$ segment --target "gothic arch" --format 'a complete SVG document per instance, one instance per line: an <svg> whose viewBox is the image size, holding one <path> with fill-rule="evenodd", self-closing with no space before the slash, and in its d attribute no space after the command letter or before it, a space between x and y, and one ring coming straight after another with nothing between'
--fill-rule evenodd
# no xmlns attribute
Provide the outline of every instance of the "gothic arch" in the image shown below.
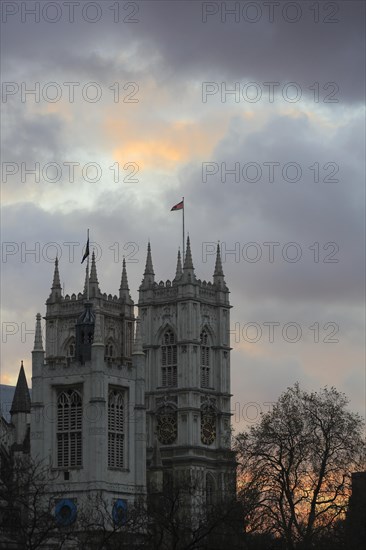
<svg viewBox="0 0 366 550"><path fill-rule="evenodd" d="M57 463L58 467L77 467L82 465L82 416L83 412L82 407L83 404L81 392L74 388L68 388L60 391L57 396Z"/></svg>
<svg viewBox="0 0 366 550"><path fill-rule="evenodd" d="M164 401L164 402L158 404L155 409L155 414L161 414L159 413L166 411L164 410L170 409L174 412L176 412L178 410L177 403L173 401L170 401L169 398L165 400Z"/></svg>
<svg viewBox="0 0 366 550"><path fill-rule="evenodd" d="M212 347L212 338L209 329L205 324L200 333L200 374L199 372L200 380L200 388L212 388L214 384L213 385L213 380L214 370L213 372L214 357Z"/></svg>
<svg viewBox="0 0 366 550"><path fill-rule="evenodd" d="M126 460L125 457L125 444L126 406L126 391L122 388L109 388L108 397L108 468L124 468Z"/></svg>
<svg viewBox="0 0 366 550"><path fill-rule="evenodd" d="M214 329L206 322L202 324L200 328L200 334L205 331L208 334L209 338L209 345L213 345L215 338L216 335Z"/></svg>
<svg viewBox="0 0 366 550"><path fill-rule="evenodd" d="M74 335L70 335L72 336L67 337L64 342L62 346L62 355L64 355L67 357L74 357L75 355L76 340Z"/></svg>
<svg viewBox="0 0 366 550"><path fill-rule="evenodd" d="M162 333L159 341L160 365L161 365L160 372L160 383L161 387L177 387L178 383L178 352L176 335L174 330L169 327L165 327L165 329Z"/></svg>
<svg viewBox="0 0 366 550"><path fill-rule="evenodd" d="M168 331L170 331L174 334L175 340L176 342L177 338L177 333L176 329L171 323L167 322L165 322L158 330L156 333L156 344L161 345L162 343L163 338L164 334Z"/></svg>
<svg viewBox="0 0 366 550"><path fill-rule="evenodd" d="M116 356L116 350L117 352L116 343L113 337L109 337L106 342L105 345L105 357L112 358Z"/></svg>

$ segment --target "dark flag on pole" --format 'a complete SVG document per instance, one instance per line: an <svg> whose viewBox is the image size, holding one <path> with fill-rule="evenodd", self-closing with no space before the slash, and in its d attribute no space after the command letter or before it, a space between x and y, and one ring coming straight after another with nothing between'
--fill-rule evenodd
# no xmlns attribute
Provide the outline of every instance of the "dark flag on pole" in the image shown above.
<svg viewBox="0 0 366 550"><path fill-rule="evenodd" d="M182 240L183 249L182 247L183 253L183 261L184 263L185 253L185 228L184 215L185 211L184 204L184 197L182 197L182 201L181 201L173 206L171 209L171 211L183 210L182 211L182 226L183 232L182 230L183 236L183 242Z"/></svg>
<svg viewBox="0 0 366 550"><path fill-rule="evenodd" d="M88 236L85 252L82 259L81 263L83 263L85 259L89 256L89 238Z"/></svg>
<svg viewBox="0 0 366 550"><path fill-rule="evenodd" d="M172 211L180 210L184 208L184 200L182 200L182 201L178 203L171 208L171 212Z"/></svg>

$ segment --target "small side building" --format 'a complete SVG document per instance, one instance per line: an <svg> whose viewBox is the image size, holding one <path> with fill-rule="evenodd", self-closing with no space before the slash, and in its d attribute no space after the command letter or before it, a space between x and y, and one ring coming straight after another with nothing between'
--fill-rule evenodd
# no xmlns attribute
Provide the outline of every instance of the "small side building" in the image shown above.
<svg viewBox="0 0 366 550"><path fill-rule="evenodd" d="M0 532L0 549L12 550L18 548L17 536L18 534L18 521L21 513L25 513L14 502L12 491L14 488L13 482L14 464L19 459L28 461L30 452L30 420L31 402L29 390L22 361L10 411L10 423L2 416L0 416Z"/></svg>
<svg viewBox="0 0 366 550"><path fill-rule="evenodd" d="M349 507L347 517L347 537L349 550L360 550L366 547L366 471L361 472L356 472L352 474L352 493L349 502Z"/></svg>

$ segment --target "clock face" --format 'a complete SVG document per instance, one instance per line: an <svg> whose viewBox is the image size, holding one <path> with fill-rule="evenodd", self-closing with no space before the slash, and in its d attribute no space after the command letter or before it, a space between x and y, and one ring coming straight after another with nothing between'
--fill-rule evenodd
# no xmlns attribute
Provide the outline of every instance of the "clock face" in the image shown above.
<svg viewBox="0 0 366 550"><path fill-rule="evenodd" d="M157 433L159 441L163 444L172 444L176 440L177 434L177 419L174 413L168 414L162 414L158 416L157 429Z"/></svg>
<svg viewBox="0 0 366 550"><path fill-rule="evenodd" d="M215 441L216 437L216 421L215 416L209 415L204 415L201 420L201 440L203 444L210 445Z"/></svg>

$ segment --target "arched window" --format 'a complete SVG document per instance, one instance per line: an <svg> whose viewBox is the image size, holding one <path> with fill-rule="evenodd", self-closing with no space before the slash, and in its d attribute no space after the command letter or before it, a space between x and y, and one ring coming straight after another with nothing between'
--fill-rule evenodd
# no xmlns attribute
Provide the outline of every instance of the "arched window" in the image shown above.
<svg viewBox="0 0 366 550"><path fill-rule="evenodd" d="M174 334L171 330L167 330L163 335L161 351L162 355L162 387L177 387L177 348Z"/></svg>
<svg viewBox="0 0 366 550"><path fill-rule="evenodd" d="M80 393L74 389L63 390L58 396L57 403L57 461L58 467L78 467L82 466L82 398Z"/></svg>
<svg viewBox="0 0 366 550"><path fill-rule="evenodd" d="M200 384L202 388L210 388L210 350L208 344L208 336L207 331L203 330L200 335L200 341L201 345L200 352Z"/></svg>
<svg viewBox="0 0 366 550"><path fill-rule="evenodd" d="M75 355L75 338L73 337L71 337L68 343L67 352L67 356L70 357L74 357Z"/></svg>
<svg viewBox="0 0 366 550"><path fill-rule="evenodd" d="M109 360L108 361L112 360L113 356L114 356L115 350L114 342L112 338L110 338L105 346L105 359Z"/></svg>
<svg viewBox="0 0 366 550"><path fill-rule="evenodd" d="M65 343L63 349L66 356L66 357L71 358L73 358L75 355L75 339L74 337L70 337Z"/></svg>
<svg viewBox="0 0 366 550"><path fill-rule="evenodd" d="M113 389L109 391L108 404L108 467L115 468L124 468L125 464L125 413L125 407L124 390Z"/></svg>

